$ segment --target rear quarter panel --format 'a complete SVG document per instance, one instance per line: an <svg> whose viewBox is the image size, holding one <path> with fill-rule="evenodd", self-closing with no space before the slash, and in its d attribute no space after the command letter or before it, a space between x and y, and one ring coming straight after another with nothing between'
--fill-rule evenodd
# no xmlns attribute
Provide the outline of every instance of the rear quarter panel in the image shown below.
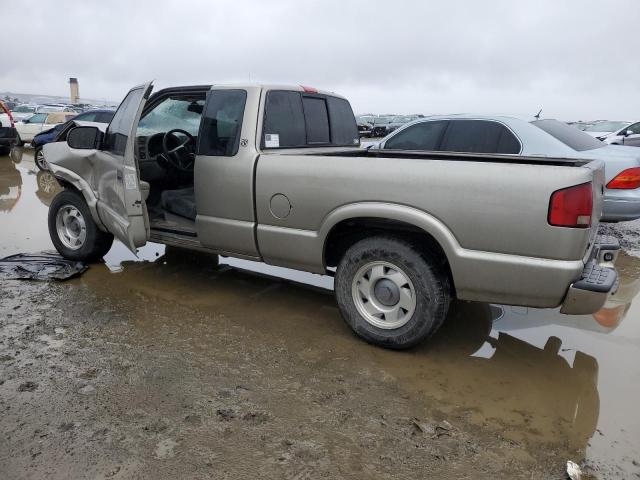
<svg viewBox="0 0 640 480"><path fill-rule="evenodd" d="M256 211L258 224L316 232L320 231L326 217L339 207L357 202L378 202L409 206L427 213L445 224L461 247L468 249L550 259L573 260L582 258L589 238L589 230L552 227L547 222L550 195L556 190L591 181L593 176L590 168L458 161L275 154L265 154L258 161L256 184ZM289 216L283 219L276 218L270 211L270 198L277 193L285 194L293 205Z"/></svg>

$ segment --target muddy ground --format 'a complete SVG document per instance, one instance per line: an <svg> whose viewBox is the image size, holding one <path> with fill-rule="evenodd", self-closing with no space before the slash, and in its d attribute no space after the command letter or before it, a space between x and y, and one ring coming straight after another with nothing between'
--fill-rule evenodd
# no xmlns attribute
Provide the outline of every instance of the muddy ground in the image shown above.
<svg viewBox="0 0 640 480"><path fill-rule="evenodd" d="M555 311L455 302L445 326L431 342L408 352L389 352L359 341L342 321L331 294L331 279L226 258L216 267L210 257L150 244L141 250L138 260L117 243L102 264L93 265L83 276L66 282L0 281L0 479L53 478L177 478L372 479L415 478L474 479L493 478L562 479L567 459L581 463L591 478L640 478L640 422L637 408L640 385L640 301L634 299L640 289L640 258L635 256L640 225L631 223L618 231L630 253L620 256L621 290L597 316L565 317ZM34 167L30 149L0 159L0 256L51 249L46 228L47 205L57 190L53 182Z"/></svg>

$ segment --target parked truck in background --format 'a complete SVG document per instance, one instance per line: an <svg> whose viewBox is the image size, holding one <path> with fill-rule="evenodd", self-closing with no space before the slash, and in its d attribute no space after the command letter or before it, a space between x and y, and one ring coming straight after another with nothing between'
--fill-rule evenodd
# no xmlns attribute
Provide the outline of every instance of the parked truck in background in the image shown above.
<svg viewBox="0 0 640 480"><path fill-rule="evenodd" d="M115 237L134 251L149 241L243 258L335 277L335 294L342 316L355 333L371 343L392 348L407 348L431 336L445 320L451 298L537 307L560 307L564 314L583 314L597 311L616 287L617 274L613 265L619 247L616 240L597 235L604 184L603 163L596 161L516 155L370 150L360 149L358 130L349 102L338 95L305 87L239 85L174 87L151 94L150 83L133 88L123 100L105 134L93 127L78 127L70 131L66 141L44 145L44 155L51 170L65 188L50 205L49 230L54 246L67 258L90 261L103 257Z"/></svg>

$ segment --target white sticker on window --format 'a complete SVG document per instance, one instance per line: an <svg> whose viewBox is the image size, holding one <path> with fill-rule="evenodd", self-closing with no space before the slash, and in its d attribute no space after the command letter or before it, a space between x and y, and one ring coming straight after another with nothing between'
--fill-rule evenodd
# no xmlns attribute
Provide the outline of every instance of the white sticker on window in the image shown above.
<svg viewBox="0 0 640 480"><path fill-rule="evenodd" d="M279 134L265 134L265 147L268 148L279 148Z"/></svg>
<svg viewBox="0 0 640 480"><path fill-rule="evenodd" d="M125 188L129 190L135 189L136 187L136 178L135 174L125 174Z"/></svg>

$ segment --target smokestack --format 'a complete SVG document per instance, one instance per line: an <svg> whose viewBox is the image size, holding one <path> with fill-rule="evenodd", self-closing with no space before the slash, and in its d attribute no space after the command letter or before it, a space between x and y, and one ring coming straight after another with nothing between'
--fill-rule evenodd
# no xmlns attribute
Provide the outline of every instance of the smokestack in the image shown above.
<svg viewBox="0 0 640 480"><path fill-rule="evenodd" d="M72 76L69 80L70 88L70 103L75 104L79 103L80 98L79 97L79 88L78 79L73 77Z"/></svg>

